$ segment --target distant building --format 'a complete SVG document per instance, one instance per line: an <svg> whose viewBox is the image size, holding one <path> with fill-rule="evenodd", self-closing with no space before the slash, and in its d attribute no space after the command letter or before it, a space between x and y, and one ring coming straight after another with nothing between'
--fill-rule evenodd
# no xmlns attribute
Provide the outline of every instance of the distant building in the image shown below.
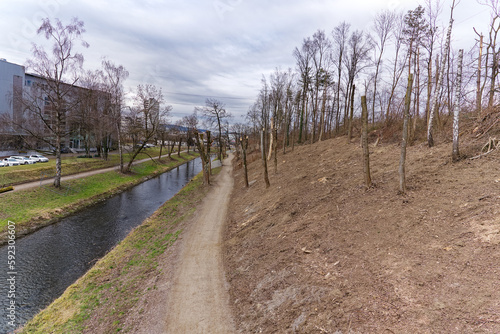
<svg viewBox="0 0 500 334"><path fill-rule="evenodd" d="M44 122L49 122L53 115L53 109L50 102L49 96L39 96L44 94L42 87L46 87L47 83L46 78L33 74L24 72L26 67L8 62L4 59L0 59L0 149L10 149L23 145L22 141L22 137L27 138L28 134L15 124L23 124L24 120L23 117L25 106L23 102L27 100L26 97L31 96L31 103L40 108L44 118ZM84 145L83 137L80 132L80 124L71 116L76 110L69 110L63 121L63 125L69 135L63 141L63 147L67 147L79 149ZM76 100L81 93L89 90L81 87L65 85L70 88L72 95L71 99ZM97 96L100 96L101 105L106 103L107 96L105 93L97 91Z"/></svg>
<svg viewBox="0 0 500 334"><path fill-rule="evenodd" d="M160 120L159 116L160 110L160 105L159 103L156 99L152 98L148 99L150 100L145 101L144 106L144 114L146 119L144 125L146 129L151 129L157 127L157 124Z"/></svg>
<svg viewBox="0 0 500 334"><path fill-rule="evenodd" d="M22 116L22 99L23 89L26 81L25 74L25 67L20 65L9 63L4 59L0 59L0 117L8 116L11 120L19 120ZM0 135L11 135L17 132L13 127L3 124L0 128Z"/></svg>

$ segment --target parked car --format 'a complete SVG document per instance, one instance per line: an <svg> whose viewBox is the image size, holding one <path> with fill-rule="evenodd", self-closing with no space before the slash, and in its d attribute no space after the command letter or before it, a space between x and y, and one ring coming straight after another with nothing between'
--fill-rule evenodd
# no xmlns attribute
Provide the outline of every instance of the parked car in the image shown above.
<svg viewBox="0 0 500 334"><path fill-rule="evenodd" d="M19 160L9 157L11 158L5 158L4 157L3 162L9 166L19 166L20 164Z"/></svg>
<svg viewBox="0 0 500 334"><path fill-rule="evenodd" d="M31 159L36 162L48 162L49 160L49 159L42 155L34 154L35 155L31 155L30 158Z"/></svg>
<svg viewBox="0 0 500 334"><path fill-rule="evenodd" d="M26 156L12 156L9 158L12 158L17 159L20 163L22 165L33 164L36 162Z"/></svg>
<svg viewBox="0 0 500 334"><path fill-rule="evenodd" d="M0 167L4 167L9 166L4 162L2 161L4 160L0 160Z"/></svg>

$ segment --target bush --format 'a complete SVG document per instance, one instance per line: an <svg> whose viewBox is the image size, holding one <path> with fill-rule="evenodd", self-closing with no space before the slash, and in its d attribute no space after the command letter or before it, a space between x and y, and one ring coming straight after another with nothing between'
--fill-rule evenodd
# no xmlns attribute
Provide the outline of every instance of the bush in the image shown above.
<svg viewBox="0 0 500 334"><path fill-rule="evenodd" d="M77 156L77 158L92 158L92 155L79 155L81 156Z"/></svg>

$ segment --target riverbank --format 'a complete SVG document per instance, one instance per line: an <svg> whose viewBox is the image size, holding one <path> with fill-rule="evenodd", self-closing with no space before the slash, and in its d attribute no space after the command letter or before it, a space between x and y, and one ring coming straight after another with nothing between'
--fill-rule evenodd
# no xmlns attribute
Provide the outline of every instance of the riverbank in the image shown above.
<svg viewBox="0 0 500 334"><path fill-rule="evenodd" d="M116 171L112 171L75 180L68 181L63 184L63 188L58 190L51 186L42 187L10 193L3 194L0 203L0 245L5 244L8 236L7 229L7 224L9 220L16 224L16 234L17 238L33 232L45 226L52 224L73 213L112 196L129 188L161 174L197 157L197 153L182 153L180 159L177 155L172 156L172 160L164 159L164 163L148 161L133 167L133 172L128 174L122 174Z"/></svg>
<svg viewBox="0 0 500 334"><path fill-rule="evenodd" d="M65 291L63 295L27 323L20 333L98 333L131 332L135 320L142 318L147 311L149 302L158 295L158 290L164 289L165 276L171 275L172 256L176 251L177 240L181 239L196 208L206 195L211 187L204 187L202 177L198 175L170 200L160 207L154 214L135 229L121 242L82 277ZM220 169L214 171L215 175Z"/></svg>

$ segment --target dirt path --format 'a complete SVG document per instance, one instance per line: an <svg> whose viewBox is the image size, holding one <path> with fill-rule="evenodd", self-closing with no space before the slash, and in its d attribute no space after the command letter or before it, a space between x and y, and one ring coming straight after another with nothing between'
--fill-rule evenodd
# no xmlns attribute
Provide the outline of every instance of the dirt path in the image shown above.
<svg viewBox="0 0 500 334"><path fill-rule="evenodd" d="M228 301L229 299L226 286L221 254L221 241L223 225L226 219L230 194L233 187L232 169L230 165L232 156L224 161L222 171L217 179L217 183L199 209L195 222L184 237L184 244L180 253L179 264L175 276L166 309L167 317L165 324L165 333L235 333L234 327Z"/></svg>

